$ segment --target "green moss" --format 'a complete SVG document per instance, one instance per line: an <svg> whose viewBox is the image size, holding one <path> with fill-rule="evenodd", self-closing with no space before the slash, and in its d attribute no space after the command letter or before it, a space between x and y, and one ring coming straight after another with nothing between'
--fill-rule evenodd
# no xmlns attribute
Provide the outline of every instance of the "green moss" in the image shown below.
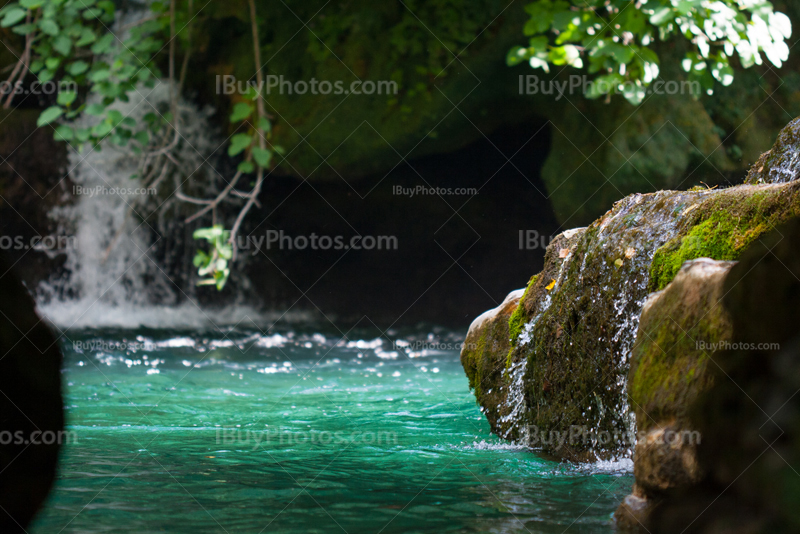
<svg viewBox="0 0 800 534"><path fill-rule="evenodd" d="M639 335L634 346L628 385L632 408L636 414L639 430L646 430L654 424L673 418L684 419L692 401L703 391L707 390L713 379L707 369L711 356L699 342L710 344L731 340L731 328L729 318L719 302L722 293L720 281L710 284L695 280L688 284L672 285L663 293L642 318Z"/></svg>
<svg viewBox="0 0 800 534"><path fill-rule="evenodd" d="M462 360L462 364L468 377L470 389L474 390L476 398L479 400L481 395L480 389L481 379L481 360L484 356L488 332L488 328L483 330L479 339L475 347L465 352Z"/></svg>
<svg viewBox="0 0 800 534"><path fill-rule="evenodd" d="M509 333L512 344L514 345L528 319L523 304L529 292L537 280L539 276L538 274L531 277L524 293L520 300L520 304L512 314L509 319Z"/></svg>
<svg viewBox="0 0 800 534"><path fill-rule="evenodd" d="M688 232L674 238L657 250L650 266L649 291L660 291L670 283L686 261L706 257L717 260L736 260L746 247L762 235L794 216L800 213L800 203L796 187L785 196L780 190L765 190L742 195L735 194L723 195L700 205Z"/></svg>

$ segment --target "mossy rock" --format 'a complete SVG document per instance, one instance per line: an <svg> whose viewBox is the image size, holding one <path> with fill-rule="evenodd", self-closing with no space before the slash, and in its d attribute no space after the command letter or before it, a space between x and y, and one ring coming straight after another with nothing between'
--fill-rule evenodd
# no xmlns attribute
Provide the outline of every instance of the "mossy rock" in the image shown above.
<svg viewBox="0 0 800 534"><path fill-rule="evenodd" d="M636 414L637 430L641 432L667 421L677 421L681 427L687 427L687 409L701 392L710 386L710 376L706 371L712 347L731 341L731 321L721 302L724 279L734 262L720 262L702 258L685 263L677 276L664 290L650 296L644 306L632 354L628 385L632 411Z"/></svg>
<svg viewBox="0 0 800 534"><path fill-rule="evenodd" d="M498 307L483 314L474 321L470 327L461 352L461 362L469 380L469 386L473 390L477 400L492 427L495 428L500 417L506 414L503 403L503 386L505 381L503 375L506 365L506 356L510 348L509 319L518 307L523 290L511 292Z"/></svg>
<svg viewBox="0 0 800 534"><path fill-rule="evenodd" d="M800 342L797 325L800 290L800 255L797 244L800 239L800 220L795 219L764 236L751 245L725 279L723 303L731 318L733 335L730 349L712 356L715 364L708 369L713 376L713 384L690 405L690 422L701 432L703 439L698 449L698 457L706 475L694 486L666 494L646 525L651 533L684 532L692 534L771 532L792 533L800 531L800 512L796 504L800 494L800 480L795 467L800 461L800 414L795 397L800 387Z"/></svg>
<svg viewBox="0 0 800 534"><path fill-rule="evenodd" d="M746 248L758 238L783 223L800 214L800 187L794 182L784 187L778 185L744 186L722 190L714 194L687 214L677 234L656 252L651 265L649 290L654 291L661 290L669 284L685 262L698 258L705 257L717 260L736 260Z"/></svg>
<svg viewBox="0 0 800 534"><path fill-rule="evenodd" d="M800 174L800 119L795 119L781 131L773 148L763 154L751 169L746 179L746 183L754 184L765 183L783 183L796 180Z"/></svg>
<svg viewBox="0 0 800 534"><path fill-rule="evenodd" d="M482 338L474 338L481 350L468 357L465 367L478 391L478 402L485 408L494 432L505 438L521 441L530 440L529 431L568 433L574 428L585 428L590 436L611 435L613 440L604 444L592 439L578 443L538 446L548 453L579 461L629 454L631 426L626 384L641 311L654 279L672 281L674 276L653 277L654 258L668 254L677 255L679 261L654 263L659 274L665 265L677 265L676 273L691 256L722 256L698 245L693 236L702 235L701 244L725 243L730 247L721 249L729 256L736 255L768 229L800 213L800 181L782 184L745 185L722 190L668 191L627 197L589 227L560 235L548 246L543 271L531 280L518 306L506 310L506 324L484 329ZM701 363L692 366L685 360L661 360L651 375L643 376L635 398L678 417L677 407L684 406L704 383ZM688 374L695 370L682 393L673 391L673 384L659 390L657 376L684 368ZM721 213L735 219L735 225L721 225ZM701 324L710 340L717 330Z"/></svg>

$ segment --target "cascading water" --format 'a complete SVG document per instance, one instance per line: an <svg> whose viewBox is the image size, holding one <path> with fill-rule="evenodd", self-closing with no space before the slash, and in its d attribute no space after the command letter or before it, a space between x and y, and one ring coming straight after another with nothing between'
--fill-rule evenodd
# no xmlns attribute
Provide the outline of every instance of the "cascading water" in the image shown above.
<svg viewBox="0 0 800 534"><path fill-rule="evenodd" d="M163 224L164 207L174 202L174 184L192 180L196 184L203 181L203 173L216 173L209 169L208 158L216 153L220 143L209 126L210 109L200 110L185 101L178 105L181 136L172 153L183 166L178 175L166 177L159 189L144 184L136 177L140 156L106 143L98 150L73 151L69 158L70 178L74 184L75 203L53 209L50 214L67 235L73 235L72 246L66 251L65 276L41 284L38 293L39 310L60 327L147 326L170 327L237 323L249 316L255 323L260 314L242 305L212 312L197 304L191 286L175 279L155 252L161 240L182 240L184 235L167 235L171 228ZM169 85L160 83L152 88L141 87L130 93L128 102L116 104L115 109L139 122L149 113L165 114L169 107ZM88 116L80 120L91 126L98 119ZM158 217L149 216L158 211Z"/></svg>

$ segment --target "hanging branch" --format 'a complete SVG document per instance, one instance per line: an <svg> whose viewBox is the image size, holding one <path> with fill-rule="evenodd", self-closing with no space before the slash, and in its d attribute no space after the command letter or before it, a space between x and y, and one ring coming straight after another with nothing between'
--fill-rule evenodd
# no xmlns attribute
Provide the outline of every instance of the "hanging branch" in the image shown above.
<svg viewBox="0 0 800 534"><path fill-rule="evenodd" d="M257 127L259 149L266 150L266 140L264 131L262 125L262 119L266 118L261 92L263 88L263 77L260 50L260 45L256 13L255 0L249 0L254 53L254 59L256 72L258 96L256 102L256 107L258 116ZM256 201L261 189L264 177L264 169L260 164L258 167L256 181L253 189L249 195L245 205L240 212L231 231L230 242L233 248L233 261L237 258L238 249L236 239L239 229L245 217L253 205Z"/></svg>

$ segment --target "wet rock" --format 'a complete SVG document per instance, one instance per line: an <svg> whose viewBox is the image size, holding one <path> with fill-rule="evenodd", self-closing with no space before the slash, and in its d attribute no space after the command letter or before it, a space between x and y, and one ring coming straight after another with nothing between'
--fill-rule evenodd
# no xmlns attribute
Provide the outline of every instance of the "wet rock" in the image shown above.
<svg viewBox="0 0 800 534"><path fill-rule="evenodd" d="M0 392L0 508L0 533L23 532L46 497L54 480L64 421L61 391L61 355L55 338L49 329L36 315L33 301L27 291L10 270L11 266L0 256Z"/></svg>
<svg viewBox="0 0 800 534"><path fill-rule="evenodd" d="M494 427L501 416L506 416L508 410L502 410L505 406L500 403L502 387L493 387L502 382L501 374L505 368L507 355L509 348L509 319L517 308L525 290L521 289L510 293L499 306L482 314L471 323L461 354L461 361L470 381L470 387L474 392L478 401L484 408L484 413Z"/></svg>
<svg viewBox="0 0 800 534"><path fill-rule="evenodd" d="M702 258L685 263L675 278L664 290L650 295L644 305L632 354L628 383L630 406L636 418L636 443L634 455L634 473L639 506L636 516L638 521L644 521L647 511L659 502L665 491L690 487L699 481L703 473L697 458L697 447L703 438L689 419L688 410L697 397L712 385L713 373L709 372L710 354L720 346L731 341L732 329L730 316L722 304L724 281L734 263ZM629 504L625 501L615 515L619 523L631 527Z"/></svg>
<svg viewBox="0 0 800 534"><path fill-rule="evenodd" d="M754 184L765 183L783 183L795 180L800 176L800 118L794 120L781 131L772 149L764 153L752 167L746 179L746 183Z"/></svg>
<svg viewBox="0 0 800 534"><path fill-rule="evenodd" d="M747 246L779 224L800 215L800 181L781 184L745 185L722 190L668 191L627 197L589 227L563 234L548 246L543 272L532 279L516 310L510 311L508 329L498 325L471 334L482 341L484 360L493 362L493 372L477 375L475 366L464 366L473 386L493 394L476 396L489 417L493 432L508 439L522 441L551 454L581 462L630 454L634 429L629 410L626 385L640 314L650 291L668 286L685 262L706 256L715 260L736 260ZM682 407L704 386L702 369L698 369L681 391L684 396L668 402L671 394L642 378L638 398L660 410L656 423L665 427L677 422L681 431ZM690 373L693 353L677 354L664 371L677 382L683 368ZM695 335L708 342L724 338L724 322L702 323ZM700 261L688 273L704 276L715 269ZM713 301L713 296L700 291L684 297ZM688 322L694 313L681 309L681 303L672 303ZM665 330L665 335L677 336L680 332ZM564 441L550 436L574 436Z"/></svg>
<svg viewBox="0 0 800 534"><path fill-rule="evenodd" d="M732 320L733 340L726 350L711 353L713 385L690 406L690 423L702 433L703 440L698 449L698 460L705 474L697 484L668 492L653 513L648 525L649 532L671 532L702 533L797 532L800 528L800 511L796 505L800 496L800 477L797 473L800 462L800 412L796 396L800 386L800 340L797 327L797 303L800 298L800 254L796 245L800 237L800 219L778 228L751 246L725 279L723 303Z"/></svg>

